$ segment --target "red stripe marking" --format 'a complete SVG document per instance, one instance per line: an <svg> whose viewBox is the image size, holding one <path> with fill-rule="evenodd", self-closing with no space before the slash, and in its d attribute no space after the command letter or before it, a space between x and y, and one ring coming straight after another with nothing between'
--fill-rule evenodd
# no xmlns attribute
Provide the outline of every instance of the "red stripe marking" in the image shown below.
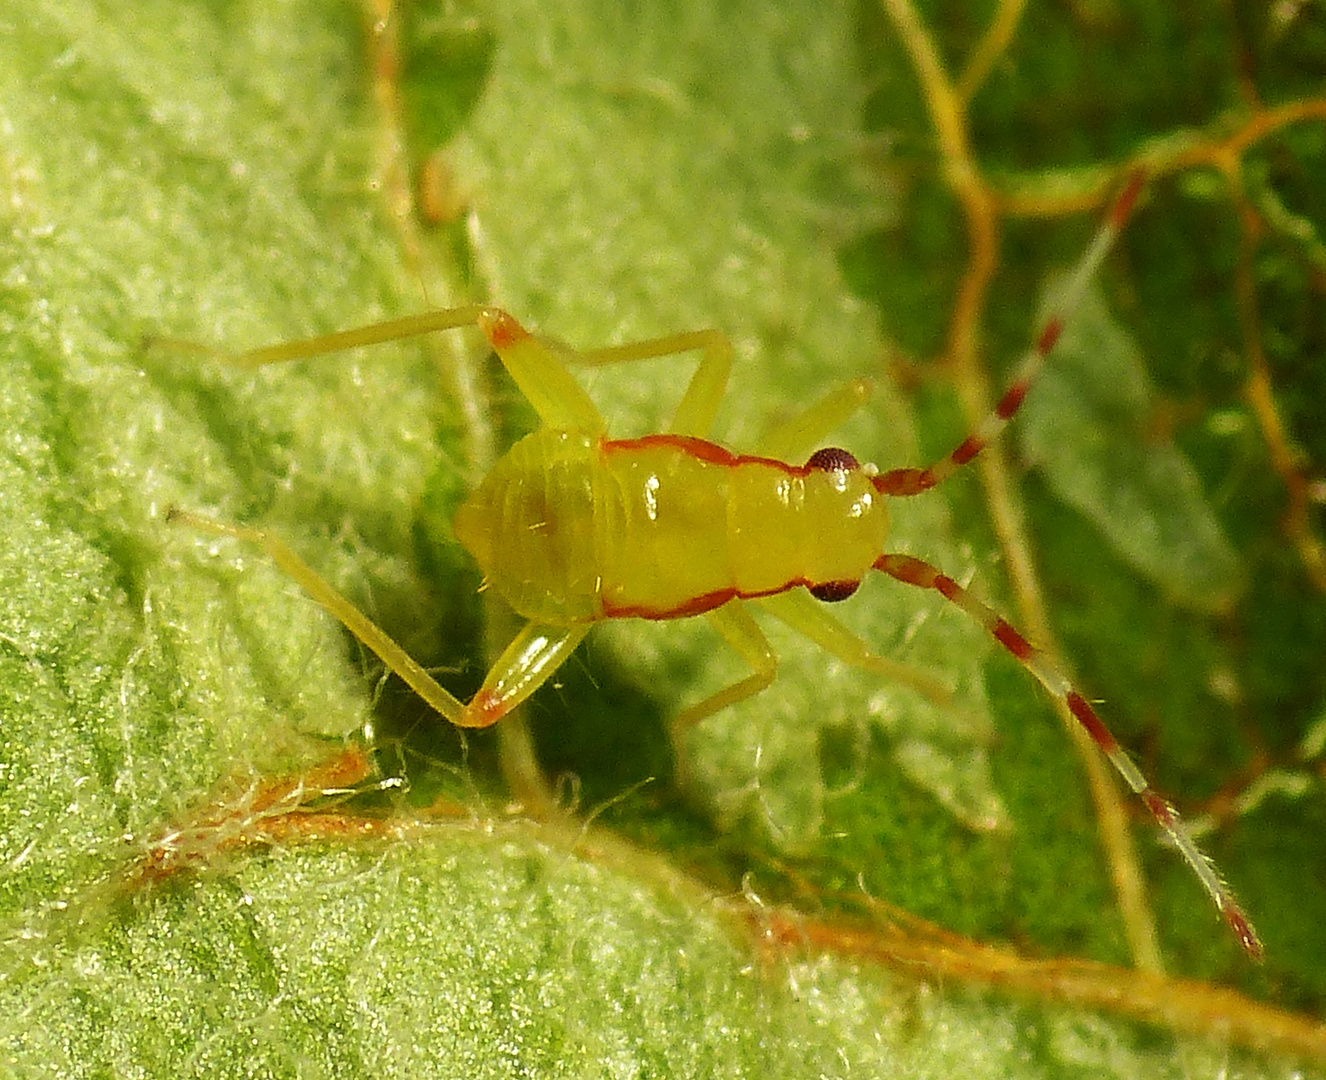
<svg viewBox="0 0 1326 1080"><path fill-rule="evenodd" d="M1264 949L1255 931L1245 915L1235 904L1225 908L1223 913L1228 924L1240 941L1246 952L1254 959L1260 961L1264 959Z"/></svg>
<svg viewBox="0 0 1326 1080"><path fill-rule="evenodd" d="M906 555L885 554L875 561L874 568L906 583L921 587L932 587L938 572L921 560Z"/></svg>
<svg viewBox="0 0 1326 1080"><path fill-rule="evenodd" d="M1117 229L1121 228L1131 213L1141 192L1145 186L1147 178L1146 170L1139 168L1132 173L1124 189L1118 198L1109 216L1108 220L1110 227Z"/></svg>
<svg viewBox="0 0 1326 1080"><path fill-rule="evenodd" d="M984 441L973 435L966 438L952 453L950 457L954 464L959 466L964 465L981 452L985 445Z"/></svg>
<svg viewBox="0 0 1326 1080"><path fill-rule="evenodd" d="M1029 384L1024 381L1015 383L1007 389L996 407L996 414L1000 419L1007 420L1019 409L1029 389Z"/></svg>
<svg viewBox="0 0 1326 1080"><path fill-rule="evenodd" d="M1004 619L999 618L992 632L995 638L1011 653L1019 660L1025 662L1031 658L1035 651L1028 641Z"/></svg>
<svg viewBox="0 0 1326 1080"><path fill-rule="evenodd" d="M947 599L956 602L962 590L952 578L944 574L940 573L934 576L931 585Z"/></svg>
<svg viewBox="0 0 1326 1080"><path fill-rule="evenodd" d="M656 433L633 439L615 440L604 440L601 445L604 453L629 453L641 449L670 448L701 461L726 467L732 467L745 464L759 464L778 469L790 475L806 476L812 471L809 467L792 465L776 459L752 455L737 454L716 443L693 436L667 433Z"/></svg>
<svg viewBox="0 0 1326 1080"><path fill-rule="evenodd" d="M1165 799L1153 791L1149 790L1142 793L1142 797L1148 808L1161 826L1167 830L1173 829L1175 823L1176 815L1174 810Z"/></svg>
<svg viewBox="0 0 1326 1080"><path fill-rule="evenodd" d="M672 608L656 608L644 606L622 606L604 603L603 618L637 618L660 621L699 615L719 607L733 599L757 599L765 596L776 595L797 587L811 588L824 584L835 584L814 582L804 578L796 578L769 589L753 591L745 591L734 588L717 590L692 598Z"/></svg>
<svg viewBox="0 0 1326 1080"><path fill-rule="evenodd" d="M1065 697L1070 710L1088 732L1096 743L1108 754L1121 753L1119 745L1089 704L1078 692L1070 690Z"/></svg>
<svg viewBox="0 0 1326 1080"><path fill-rule="evenodd" d="M872 484L879 493L891 496L909 496L918 494L930 489L937 483L931 468L901 468L887 471L872 478Z"/></svg>
<svg viewBox="0 0 1326 1080"><path fill-rule="evenodd" d="M463 726L479 728L490 726L506 715L511 709L502 698L493 691L481 689L464 709L464 716L470 723L463 723Z"/></svg>
<svg viewBox="0 0 1326 1080"><path fill-rule="evenodd" d="M1062 333L1064 326L1064 320L1057 316L1050 319L1043 329L1035 345L1035 350L1043 356L1051 351Z"/></svg>
<svg viewBox="0 0 1326 1080"><path fill-rule="evenodd" d="M487 337L494 349L501 350L529 336L528 331L513 317L504 311L495 309L486 309L479 317L478 324Z"/></svg>
<svg viewBox="0 0 1326 1080"><path fill-rule="evenodd" d="M673 608L654 608L643 606L618 606L608 603L604 604L603 613L605 618L640 618L650 620L664 620L687 617L701 614L719 607L740 595L734 587L708 593L692 598ZM774 592L784 591L785 587Z"/></svg>

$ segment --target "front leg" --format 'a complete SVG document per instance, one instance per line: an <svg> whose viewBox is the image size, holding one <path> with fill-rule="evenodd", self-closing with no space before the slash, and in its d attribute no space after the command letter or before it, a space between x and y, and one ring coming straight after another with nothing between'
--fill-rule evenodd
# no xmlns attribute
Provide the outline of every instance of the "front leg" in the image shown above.
<svg viewBox="0 0 1326 1080"><path fill-rule="evenodd" d="M578 360L578 354L560 351L554 343L527 332L515 318L499 308L483 305L462 305L298 340L282 342L237 353L208 349L200 351L238 367L251 368L314 358L350 349L407 339L440 331L474 326L481 330L524 395L547 427L595 432L604 430L604 421L592 401L566 369L563 359ZM170 339L156 339L155 346L198 352L198 346Z"/></svg>

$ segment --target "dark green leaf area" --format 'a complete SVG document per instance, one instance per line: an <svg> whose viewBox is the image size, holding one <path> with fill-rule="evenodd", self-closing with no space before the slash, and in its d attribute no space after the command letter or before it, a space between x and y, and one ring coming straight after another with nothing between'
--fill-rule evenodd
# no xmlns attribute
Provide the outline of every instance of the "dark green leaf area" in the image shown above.
<svg viewBox="0 0 1326 1080"><path fill-rule="evenodd" d="M588 813L619 799L640 797L647 807L662 798L675 799L673 750L667 729L668 706L658 701L630 675L621 671L611 656L594 642L592 633L590 641L559 671L550 692L544 694L528 708L543 766L549 775L574 784L573 792L580 810Z"/></svg>
<svg viewBox="0 0 1326 1080"><path fill-rule="evenodd" d="M1044 693L1020 666L1001 656L988 665L990 692L997 709L994 768L1013 823L1005 842L1008 900L1001 908L1007 924L1002 935L1020 946L1053 955L1083 955L1110 962L1126 962L1121 922L1110 900L1110 885L1102 866L1097 829L1082 767Z"/></svg>
<svg viewBox="0 0 1326 1080"><path fill-rule="evenodd" d="M1244 690L1248 707L1266 749L1279 760L1287 760L1313 723L1318 722L1322 702L1326 697L1326 674L1318 660L1326 648L1326 603L1319 599L1304 604L1304 594L1311 596L1311 585L1304 578L1300 561L1289 552L1280 550L1259 564L1238 622L1235 641L1246 667Z"/></svg>
<svg viewBox="0 0 1326 1080"><path fill-rule="evenodd" d="M1291 795L1272 796L1242 817L1218 818L1216 831L1200 840L1227 876L1267 941L1268 965L1260 972L1248 968L1195 883L1172 851L1159 844L1148 816L1136 806L1137 828L1163 936L1183 964L1217 979L1239 981L1266 994L1278 979L1300 980L1302 953L1278 950L1273 941L1281 935L1292 941L1320 916L1321 893L1309 885L1319 853L1313 829L1301 823L1290 829L1296 806L1308 821L1321 812L1321 796L1305 778L1296 779L1298 745L1320 713L1322 672L1309 658L1320 654L1323 622L1301 604L1305 588L1298 565L1258 570L1235 608L1217 618L1183 610L1157 596L1154 587L1131 571L1075 512L1045 496L1033 482L1028 505L1056 624L1081 689L1158 788L1194 820L1208 807L1229 807L1219 797L1243 792L1257 780L1251 769L1288 768ZM1291 867L1304 884L1293 912L1270 893L1274 865ZM1306 845L1281 864L1275 860L1299 845Z"/></svg>
<svg viewBox="0 0 1326 1080"><path fill-rule="evenodd" d="M1239 0L1231 6L1240 50L1240 56L1267 101L1279 101L1298 96L1310 96L1319 93L1326 66L1326 15L1318 5L1305 5L1291 9L1281 9L1252 0Z"/></svg>
<svg viewBox="0 0 1326 1080"><path fill-rule="evenodd" d="M973 100L971 110L973 140L988 163L1011 170L1065 167L1127 157L1140 139L1208 121L1234 105L1228 13L1215 1L1189 5L1155 5L1139 0L1120 3L1028 6L1014 43Z"/></svg>
<svg viewBox="0 0 1326 1080"><path fill-rule="evenodd" d="M1261 971L1212 971L1211 978L1236 979L1261 994L1272 994L1288 1006L1309 1015L1321 1015L1326 1005L1326 948L1320 930L1326 917L1326 902L1313 884L1326 877L1326 856L1319 838L1326 833L1326 799L1317 791L1304 796L1272 794L1251 814L1223 831L1214 852L1238 888L1240 899L1256 916L1272 961ZM1202 953L1202 943L1196 939L1192 944L1194 959ZM1294 868L1288 876L1276 873L1276 867Z"/></svg>
<svg viewBox="0 0 1326 1080"><path fill-rule="evenodd" d="M1012 172L1081 166L1128 156L1141 139L1208 122L1233 106L1234 61L1228 40L1232 29L1227 8L1212 2L1182 7L1132 0L1122 3L1028 6L1008 49L990 69L967 109L972 141L979 159L998 170ZM861 67L876 85L867 114L867 127L897 140L901 158L915 162L933 156L936 139L906 53L900 48L892 26L875 5L861 5L859 51ZM994 13L995 5L936 0L916 5L954 84L959 83Z"/></svg>
<svg viewBox="0 0 1326 1080"><path fill-rule="evenodd" d="M449 5L422 3L408 5L401 10L400 45L402 56L400 87L415 160L420 160L452 139L467 116L473 111L491 70L493 53L498 44L493 33L475 13L466 14Z"/></svg>
<svg viewBox="0 0 1326 1080"><path fill-rule="evenodd" d="M1145 364L1131 336L1113 318L1094 291L1087 294L1018 417L1017 438L1024 453L1041 470L1058 496L1093 520L1125 558L1153 578L1162 595L1202 610L1221 610L1231 605L1242 584L1239 562L1207 500L1201 478L1171 443L1149 431L1158 404Z"/></svg>
<svg viewBox="0 0 1326 1080"><path fill-rule="evenodd" d="M855 294L878 308L884 333L914 359L927 360L940 352L951 306L967 253L967 242L956 203L941 189L929 185L916 188L905 206L906 224L864 234L839 250L839 262L846 282Z"/></svg>
<svg viewBox="0 0 1326 1080"><path fill-rule="evenodd" d="M1193 171L1179 181L1154 184L1120 240L1120 249L1110 266L1123 278L1110 292L1111 301L1134 331L1153 380L1167 394L1210 408L1228 403L1236 395L1245 371L1241 362L1243 340L1233 279L1241 250L1236 216L1215 174Z"/></svg>
<svg viewBox="0 0 1326 1080"><path fill-rule="evenodd" d="M1152 767L1192 770L1186 773L1152 776L1162 786L1193 784L1209 788L1214 782L1208 771L1218 761L1232 756L1231 766L1241 763L1246 753L1229 702L1222 702L1213 688L1222 669L1234 662L1220 638L1219 624L1167 601L1109 550L1092 528L1073 511L1049 499L1033 483L1028 507L1041 539L1040 553L1057 629L1062 635L1087 698L1099 696L1098 686L1112 689L1101 710L1114 733L1137 749L1152 737L1162 741L1150 751L1163 755ZM1102 641L1115 641L1117 648L1103 649ZM1204 792L1188 788L1190 796Z"/></svg>

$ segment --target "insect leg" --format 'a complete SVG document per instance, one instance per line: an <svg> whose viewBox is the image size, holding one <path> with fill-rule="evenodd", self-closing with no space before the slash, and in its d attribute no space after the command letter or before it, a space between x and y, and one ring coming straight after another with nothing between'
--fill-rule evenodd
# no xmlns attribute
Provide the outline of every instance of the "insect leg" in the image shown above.
<svg viewBox="0 0 1326 1080"><path fill-rule="evenodd" d="M733 359L733 348L728 338L719 331L710 329L669 335L643 341L585 351L578 355L579 361L589 366L602 366L619 362L668 356L701 350L701 359L669 426L670 433L707 437L718 409L726 390Z"/></svg>
<svg viewBox="0 0 1326 1080"><path fill-rule="evenodd" d="M849 419L869 398L872 388L868 379L858 378L836 387L817 402L793 416L776 424L761 437L755 450L760 455L791 462L802 462L814 451L820 448L829 435Z"/></svg>
<svg viewBox="0 0 1326 1080"><path fill-rule="evenodd" d="M679 748L686 730L716 712L764 690L773 682L777 665L777 658L764 634L741 601L734 600L706 613L707 620L752 669L752 674L702 700L679 713L672 723L673 745Z"/></svg>
<svg viewBox="0 0 1326 1080"><path fill-rule="evenodd" d="M899 554L883 554L873 567L900 581L917 587L934 589L982 625L997 641L1053 694L1061 699L1131 788L1141 798L1157 822L1186 861L1246 951L1256 959L1262 956L1262 946L1253 927L1210 861L1195 844L1176 809L1154 790L1091 706L1047 655L1033 646L1001 616L940 571L919 559Z"/></svg>
<svg viewBox="0 0 1326 1080"><path fill-rule="evenodd" d="M438 684L427 671L381 629L275 536L251 527L228 524L188 512L172 509L166 519L215 534L225 535L261 546L276 564L337 619L441 716L460 727L485 727L495 722L535 691L555 671L585 635L589 626L549 627L530 624L520 633L490 670L484 684L467 705Z"/></svg>
<svg viewBox="0 0 1326 1080"><path fill-rule="evenodd" d="M607 429L602 416L588 395L566 368L564 361L578 362L580 354L566 346L530 333L511 316L498 308L484 308L476 320L513 380L547 427L567 430L600 433Z"/></svg>
<svg viewBox="0 0 1326 1080"><path fill-rule="evenodd" d="M826 651L848 665L880 675L891 681L906 685L937 705L951 705L953 692L941 682L905 664L870 651L864 642L826 609L825 605L800 588L760 598L754 602L794 630L813 641Z"/></svg>
<svg viewBox="0 0 1326 1080"><path fill-rule="evenodd" d="M480 305L452 307L309 338L258 348L235 354L219 354L234 365L247 368L314 357L343 350L405 339L447 329L475 326L481 329L512 377L546 425L574 430L601 431L605 426L595 405L566 369L560 357L576 355L530 333L502 309Z"/></svg>
<svg viewBox="0 0 1326 1080"><path fill-rule="evenodd" d="M486 726L493 723L527 699L562 665L588 633L592 623L557 625L529 622L511 642L490 669L482 686L466 708L469 715L469 726Z"/></svg>
<svg viewBox="0 0 1326 1080"><path fill-rule="evenodd" d="M399 340L447 329L477 325L479 317L486 309L478 304L431 311L411 316L304 339L258 348L235 354L222 354L232 363L240 367L252 368L274 363L305 359L353 348Z"/></svg>

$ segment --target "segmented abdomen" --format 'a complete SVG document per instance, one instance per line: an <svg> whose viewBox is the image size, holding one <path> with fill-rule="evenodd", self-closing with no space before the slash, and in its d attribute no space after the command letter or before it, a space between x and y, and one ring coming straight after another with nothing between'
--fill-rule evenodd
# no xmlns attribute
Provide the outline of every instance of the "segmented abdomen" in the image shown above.
<svg viewBox="0 0 1326 1080"><path fill-rule="evenodd" d="M602 487L597 435L543 429L515 443L461 507L455 521L455 535L477 561L489 585L497 589L518 613L532 619L561 625L603 618L599 595L601 576L597 568L595 524L597 494Z"/></svg>

